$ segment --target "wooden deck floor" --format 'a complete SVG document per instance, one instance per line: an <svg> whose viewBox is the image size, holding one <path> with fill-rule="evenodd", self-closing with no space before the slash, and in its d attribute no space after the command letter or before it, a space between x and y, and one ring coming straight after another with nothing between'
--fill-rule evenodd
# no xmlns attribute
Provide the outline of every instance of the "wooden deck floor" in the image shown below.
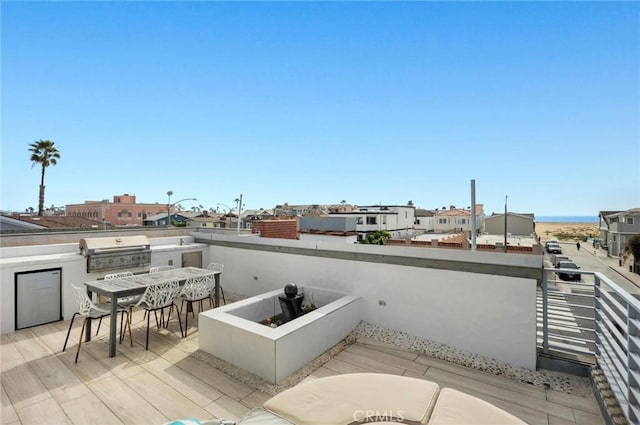
<svg viewBox="0 0 640 425"><path fill-rule="evenodd" d="M128 339L118 347L116 358L109 358L107 341L108 321L102 324L100 335L82 346L78 364L73 364L81 326L74 326L66 352L61 352L69 322L60 322L19 331L1 337L1 424L160 424L174 419L194 417L202 420L216 418L240 419L249 409L260 406L269 396L237 381L191 356L198 347L197 319L189 318L189 336L181 339L176 320L166 329L151 328L149 352L144 349L146 322L138 312L134 317L133 337L134 347L130 347ZM490 374L466 368L372 341L362 340L352 345L310 375L307 379L352 372L382 372L428 379L484 399L510 412L532 425L605 424L594 396L580 397L517 382Z"/></svg>

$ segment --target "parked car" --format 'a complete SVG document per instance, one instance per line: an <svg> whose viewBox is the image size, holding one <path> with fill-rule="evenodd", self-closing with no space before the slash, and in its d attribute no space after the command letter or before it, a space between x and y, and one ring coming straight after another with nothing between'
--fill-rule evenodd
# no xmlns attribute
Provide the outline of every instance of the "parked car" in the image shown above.
<svg viewBox="0 0 640 425"><path fill-rule="evenodd" d="M579 272L567 271L569 270L561 272L556 272L559 278L566 281L581 281L581 275ZM579 266L572 261L564 260L557 263L556 268L559 269L565 269L578 270Z"/></svg>
<svg viewBox="0 0 640 425"><path fill-rule="evenodd" d="M562 254L562 250L559 244L555 243L548 243L546 247L547 252L551 254Z"/></svg>
<svg viewBox="0 0 640 425"><path fill-rule="evenodd" d="M551 262L555 268L556 267L560 261L572 261L570 258L564 255L554 254L552 254L551 257Z"/></svg>
<svg viewBox="0 0 640 425"><path fill-rule="evenodd" d="M559 244L559 241L555 240L549 240L545 242L545 249L547 248L549 244Z"/></svg>

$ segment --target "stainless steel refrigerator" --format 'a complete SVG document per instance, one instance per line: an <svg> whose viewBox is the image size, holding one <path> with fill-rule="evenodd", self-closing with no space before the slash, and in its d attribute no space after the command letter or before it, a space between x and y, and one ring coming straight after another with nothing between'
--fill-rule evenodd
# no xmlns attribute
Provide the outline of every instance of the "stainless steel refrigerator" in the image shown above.
<svg viewBox="0 0 640 425"><path fill-rule="evenodd" d="M61 307L61 294L62 280L61 278L62 268L54 268L56 269L37 270L15 274L15 329L20 329L52 322L62 320Z"/></svg>

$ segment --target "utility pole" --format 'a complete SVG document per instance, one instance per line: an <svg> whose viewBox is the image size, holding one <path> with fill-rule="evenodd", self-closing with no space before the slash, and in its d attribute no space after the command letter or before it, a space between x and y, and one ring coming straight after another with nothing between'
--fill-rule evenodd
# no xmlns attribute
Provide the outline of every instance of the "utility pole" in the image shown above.
<svg viewBox="0 0 640 425"><path fill-rule="evenodd" d="M471 251L477 251L476 228L477 224L476 223L476 215L475 213L476 209L475 186L475 179L471 179L471 215L470 219L471 233Z"/></svg>
<svg viewBox="0 0 640 425"><path fill-rule="evenodd" d="M507 253L507 203L508 195L505 195L505 202L504 221L504 252Z"/></svg>

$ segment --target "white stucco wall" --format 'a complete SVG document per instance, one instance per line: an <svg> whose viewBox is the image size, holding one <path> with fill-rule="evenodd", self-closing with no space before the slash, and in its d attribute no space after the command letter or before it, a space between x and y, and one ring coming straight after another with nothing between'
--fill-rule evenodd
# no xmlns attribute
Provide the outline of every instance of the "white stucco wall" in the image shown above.
<svg viewBox="0 0 640 425"><path fill-rule="evenodd" d="M254 295L285 286L288 282L330 289L362 297L363 320L519 366L535 369L536 355L536 280L532 279L499 276L495 275L356 261L216 246L210 246L211 261L225 263L223 282L225 289L247 295ZM252 242L353 252L383 253L387 255L398 255L533 267L542 267L540 256L518 254L498 255L492 253L404 247L324 244L313 242L260 239ZM206 235L207 238L230 239L226 237Z"/></svg>
<svg viewBox="0 0 640 425"><path fill-rule="evenodd" d="M319 234L305 233L299 233L300 240L309 241L326 242L331 243L348 244L352 244L357 243L357 235L347 236L336 236Z"/></svg>
<svg viewBox="0 0 640 425"><path fill-rule="evenodd" d="M435 229L434 218L435 217L416 217L417 223L414 227L414 228L422 230L430 231Z"/></svg>

